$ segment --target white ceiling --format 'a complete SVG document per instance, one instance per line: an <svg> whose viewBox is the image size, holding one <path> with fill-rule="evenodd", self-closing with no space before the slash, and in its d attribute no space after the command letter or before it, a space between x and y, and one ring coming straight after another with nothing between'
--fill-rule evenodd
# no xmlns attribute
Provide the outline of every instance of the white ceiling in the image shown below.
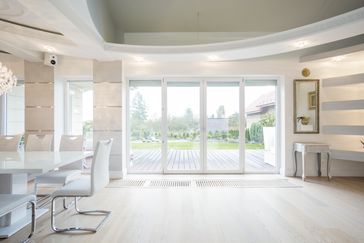
<svg viewBox="0 0 364 243"><path fill-rule="evenodd" d="M110 0L110 6L114 12L112 21L106 8L99 8L107 1L90 0L0 0L0 19L5 19L24 24L59 32L63 34L62 36L5 22L0 20L0 49L30 61L41 61L44 52L50 52L61 55L104 60L127 59L132 60L136 57L142 57L147 60L164 61L206 61L212 55L218 56L217 61L241 60L285 53L338 41L364 34L364 7L320 22L314 22L355 8L364 2L351 0L249 0L210 0L208 5L206 0L193 1L189 0L182 1L172 0L145 0L142 5L141 0L122 0L118 2ZM172 31L200 31L202 27L209 31L247 31L258 31L269 31L265 36L247 38L243 40L229 41L218 43L194 45L164 46L130 45L110 42L109 37L113 34L118 32L118 28L126 28L122 31L170 31L173 26L177 27ZM200 24L193 24L192 11L197 4L206 8L197 8L204 20L198 20ZM125 22L119 23L116 17L126 18ZM292 29L290 28L313 22L315 23ZM301 42L306 43L302 46L296 44ZM116 7L119 3L124 7ZM266 16L260 16L262 11ZM251 18L255 21L245 21ZM122 5L127 3L131 5Z"/></svg>
<svg viewBox="0 0 364 243"><path fill-rule="evenodd" d="M309 24L341 14L364 6L364 0L107 0L109 10L115 25L124 32L277 32L290 29Z"/></svg>

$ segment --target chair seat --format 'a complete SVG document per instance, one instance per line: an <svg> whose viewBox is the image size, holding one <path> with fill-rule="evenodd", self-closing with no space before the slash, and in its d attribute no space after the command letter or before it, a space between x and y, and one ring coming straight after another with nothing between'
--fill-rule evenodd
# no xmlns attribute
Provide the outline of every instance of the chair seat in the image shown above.
<svg viewBox="0 0 364 243"><path fill-rule="evenodd" d="M60 184L64 185L65 184L73 177L79 176L81 173L81 171L79 170L58 170L56 171L51 171L47 173L40 175L36 177L36 183L43 184Z"/></svg>
<svg viewBox="0 0 364 243"><path fill-rule="evenodd" d="M72 181L61 188L53 192L52 197L63 197L61 196L68 197L74 197L91 196L91 180L92 179L89 178L85 179L79 179Z"/></svg>
<svg viewBox="0 0 364 243"><path fill-rule="evenodd" d="M36 200L35 195L25 194L0 194L0 215L3 215L11 211L17 207L30 201L34 201Z"/></svg>

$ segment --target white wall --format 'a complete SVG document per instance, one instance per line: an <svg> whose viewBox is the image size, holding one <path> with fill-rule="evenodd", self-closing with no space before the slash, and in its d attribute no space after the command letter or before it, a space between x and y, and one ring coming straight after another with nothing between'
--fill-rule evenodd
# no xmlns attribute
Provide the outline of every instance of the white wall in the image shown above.
<svg viewBox="0 0 364 243"><path fill-rule="evenodd" d="M282 102L281 111L281 136L282 140L281 155L281 173L289 176L294 174L292 146L294 141L305 141L326 142L330 144L333 142L329 137L322 134L293 134L293 79L302 78L301 71L304 67L308 67L311 71L311 78L316 78L321 79L335 76L339 76L362 72L363 70L363 63L330 63L322 62L306 64L298 63L298 59L288 58L279 58L281 59L268 58L268 61L263 59L251 61L229 62L224 62L220 63L216 62L184 63L154 63L150 62L140 63L125 63L124 74L125 78L173 75L180 76L213 76L217 75L221 76L238 75L272 75L281 77L281 85L280 89ZM364 163L344 161L334 161L332 168L332 175L337 176L364 176ZM306 167L307 175L316 175L316 169L315 156L309 154L308 158L310 162ZM298 176L301 173L299 157L299 163ZM327 172L323 167L323 173ZM327 157L323 156L323 160Z"/></svg>
<svg viewBox="0 0 364 243"><path fill-rule="evenodd" d="M272 75L282 77L281 95L282 101L281 114L282 112L282 138L284 142L281 147L282 159L282 170L285 175L292 175L294 170L292 160L292 143L295 141L307 141L326 142L330 144L341 145L335 143L351 143L358 140L357 136L347 136L344 140L340 137L331 135L331 136L321 134L293 134L293 80L296 78L303 78L300 73L305 66L311 70L311 74L310 78L325 78L346 75L363 72L364 68L364 62L352 62L348 63L342 62L314 62L306 64L300 64L296 59L288 58L268 58L267 60L259 59L261 60L234 62L214 63L210 62L188 63L154 63L150 62L142 63L123 62L123 69L124 83L127 78L132 77L144 77L170 75L193 76L211 76L220 75L224 76L235 75ZM88 79L92 78L92 60L88 60L75 58L60 58L60 64L56 69L56 82L63 81L69 79ZM364 176L364 163L344 161L334 161L332 172L333 175L348 176ZM20 77L24 77L24 64L23 60L12 57L10 55L0 54L0 61L9 66ZM334 115L330 115L321 111L321 124L329 124L328 121L333 122L341 122L340 118ZM313 161L307 167L308 175L315 175L316 171L315 166L313 162L314 156L308 155L309 159ZM321 101L332 98L332 94L329 90L321 88ZM350 115L357 118L356 122L363 122L363 116L354 113ZM362 92L353 90L358 96L362 96ZM299 168L298 175L302 171ZM63 92L58 90L55 92Z"/></svg>

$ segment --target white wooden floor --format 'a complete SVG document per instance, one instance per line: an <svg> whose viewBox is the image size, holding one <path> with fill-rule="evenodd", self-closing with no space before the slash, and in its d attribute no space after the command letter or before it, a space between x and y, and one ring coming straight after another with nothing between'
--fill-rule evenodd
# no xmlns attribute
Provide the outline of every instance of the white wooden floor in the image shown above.
<svg viewBox="0 0 364 243"><path fill-rule="evenodd" d="M113 211L111 217L101 229L96 234L86 235L65 235L52 233L50 229L50 222L49 215L44 216L39 220L33 242L42 243L78 243L82 242L93 243L105 242L110 243L118 242L135 243L232 243L250 242L269 243L282 242L293 243L307 242L311 243L322 242L335 242L339 243L364 242L364 179L334 178L330 183L325 179L319 180L310 178L308 182L303 182L299 179L289 179L289 182L303 186L299 188L172 188L162 189L140 188L105 188L93 197L80 200L80 206L84 209L104 209ZM72 216L71 212L59 215L61 226L74 223L90 226L94 226L99 218L94 216ZM28 229L24 229L13 237L1 243L17 242L22 238ZM250 176L242 176L241 178L253 178Z"/></svg>
<svg viewBox="0 0 364 243"><path fill-rule="evenodd" d="M176 171L181 170L200 170L200 150L173 150L168 152L168 160L167 169ZM162 171L161 162L161 154L160 150L134 150L131 156L131 170L138 171ZM208 169L213 170L237 170L239 167L239 155L237 150L212 150L207 152L207 161ZM274 167L264 162L264 150L245 150L245 170L250 171L267 172L276 170Z"/></svg>

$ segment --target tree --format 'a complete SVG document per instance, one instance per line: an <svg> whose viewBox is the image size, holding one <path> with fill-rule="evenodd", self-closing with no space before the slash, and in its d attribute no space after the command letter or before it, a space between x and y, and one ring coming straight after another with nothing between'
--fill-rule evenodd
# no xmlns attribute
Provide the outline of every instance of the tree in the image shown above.
<svg viewBox="0 0 364 243"><path fill-rule="evenodd" d="M235 113L230 116L228 121L229 129L239 130L239 113Z"/></svg>
<svg viewBox="0 0 364 243"><path fill-rule="evenodd" d="M138 122L147 120L147 110L143 96L139 93L141 92L136 92L136 93L132 101L131 112L131 117L134 122L138 121L140 121Z"/></svg>
<svg viewBox="0 0 364 243"><path fill-rule="evenodd" d="M216 113L217 114L217 118L224 118L225 116L225 110L224 105L220 105L217 110Z"/></svg>
<svg viewBox="0 0 364 243"><path fill-rule="evenodd" d="M193 124L193 113L191 108L187 108L185 111L184 118L185 122L190 126L194 125Z"/></svg>

